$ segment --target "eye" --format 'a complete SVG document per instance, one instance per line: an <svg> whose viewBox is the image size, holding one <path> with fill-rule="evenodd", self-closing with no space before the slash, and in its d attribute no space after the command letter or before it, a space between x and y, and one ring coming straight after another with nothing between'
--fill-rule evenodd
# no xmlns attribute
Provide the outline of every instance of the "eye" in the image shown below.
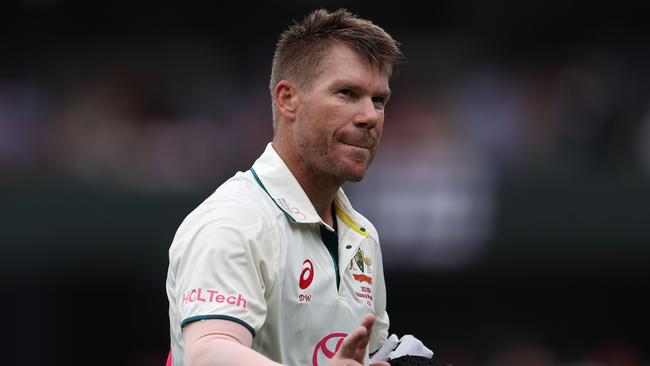
<svg viewBox="0 0 650 366"><path fill-rule="evenodd" d="M372 100L375 107L379 109L383 109L385 105L385 98L377 96L378 97L373 97Z"/></svg>
<svg viewBox="0 0 650 366"><path fill-rule="evenodd" d="M338 94L348 98L352 98L355 96L354 92L350 89L340 89L338 92Z"/></svg>

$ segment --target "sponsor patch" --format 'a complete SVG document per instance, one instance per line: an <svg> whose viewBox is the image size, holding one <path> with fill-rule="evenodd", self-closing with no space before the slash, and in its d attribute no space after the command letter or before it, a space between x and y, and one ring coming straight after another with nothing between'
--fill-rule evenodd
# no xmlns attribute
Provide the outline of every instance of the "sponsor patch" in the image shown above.
<svg viewBox="0 0 650 366"><path fill-rule="evenodd" d="M224 303L247 309L247 299L241 294L223 294L217 290L211 289L195 288L184 293L181 299L181 305L184 306L188 304L197 302L204 303Z"/></svg>

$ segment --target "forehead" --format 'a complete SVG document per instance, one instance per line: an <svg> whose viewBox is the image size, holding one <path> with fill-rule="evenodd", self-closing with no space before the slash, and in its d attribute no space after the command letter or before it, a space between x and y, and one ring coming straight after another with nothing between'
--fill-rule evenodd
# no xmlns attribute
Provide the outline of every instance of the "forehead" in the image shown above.
<svg viewBox="0 0 650 366"><path fill-rule="evenodd" d="M331 85L332 84L349 83L374 89L379 89L383 92L388 92L388 73L380 68L376 65L371 64L367 58L347 45L341 44L334 44L328 48L324 57L319 66L319 70L314 79L315 83Z"/></svg>

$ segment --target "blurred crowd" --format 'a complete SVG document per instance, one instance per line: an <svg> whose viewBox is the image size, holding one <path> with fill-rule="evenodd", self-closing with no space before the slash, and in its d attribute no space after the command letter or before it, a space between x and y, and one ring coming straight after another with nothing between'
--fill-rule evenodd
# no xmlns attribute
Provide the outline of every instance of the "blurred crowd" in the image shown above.
<svg viewBox="0 0 650 366"><path fill-rule="evenodd" d="M407 40L407 57L393 83L394 96L388 106L384 136L376 161L363 183L345 187L379 227L393 227L383 234L391 260L402 261L406 256L440 268L459 268L480 256L495 219L496 192L502 180L537 172L562 176L602 170L623 174L641 171L650 176L650 74L646 66L650 57L643 45L577 47L554 57L528 56L521 59L495 55L474 45L435 38L426 40ZM0 78L0 169L3 182L17 184L33 181L62 181L130 191L168 193L210 191L235 171L247 169L272 137L268 80L271 52L264 58L251 49L237 53L206 41L187 39L143 45L136 42L98 42L90 46L66 44L29 54L31 66Z"/></svg>
<svg viewBox="0 0 650 366"><path fill-rule="evenodd" d="M227 58L231 51L206 42L187 40L155 45L97 43L88 50L80 45L62 45L65 56L38 50L28 57L48 60L30 63L35 67L0 77L0 167L8 179L20 181L48 176L84 182L103 182L134 190L182 191L214 186L222 176L236 169L245 169L272 136L270 124L270 99L267 87L270 57L249 62L250 70L237 72L241 58L253 56L244 52L238 57ZM466 46L430 41L408 41L410 53L393 84L395 94L389 106L382 149L373 170L392 171L396 160L402 169L416 169L430 181L440 181L432 175L464 180L468 186L560 162L568 169L611 164L650 172L650 94L647 50L638 44L619 49L595 48L576 49L561 59L513 61L496 59Z"/></svg>

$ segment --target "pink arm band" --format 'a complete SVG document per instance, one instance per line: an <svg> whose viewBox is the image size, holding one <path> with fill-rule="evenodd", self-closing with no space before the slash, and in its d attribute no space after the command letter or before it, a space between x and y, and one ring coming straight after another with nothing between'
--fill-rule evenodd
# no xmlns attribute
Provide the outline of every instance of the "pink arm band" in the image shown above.
<svg viewBox="0 0 650 366"><path fill-rule="evenodd" d="M250 348L252 344L252 334L244 326L230 320L216 319L209 319L194 322L187 325L183 330L185 343L185 361L187 366L218 366L222 365L237 366L255 365L264 366L275 366L280 365Z"/></svg>

